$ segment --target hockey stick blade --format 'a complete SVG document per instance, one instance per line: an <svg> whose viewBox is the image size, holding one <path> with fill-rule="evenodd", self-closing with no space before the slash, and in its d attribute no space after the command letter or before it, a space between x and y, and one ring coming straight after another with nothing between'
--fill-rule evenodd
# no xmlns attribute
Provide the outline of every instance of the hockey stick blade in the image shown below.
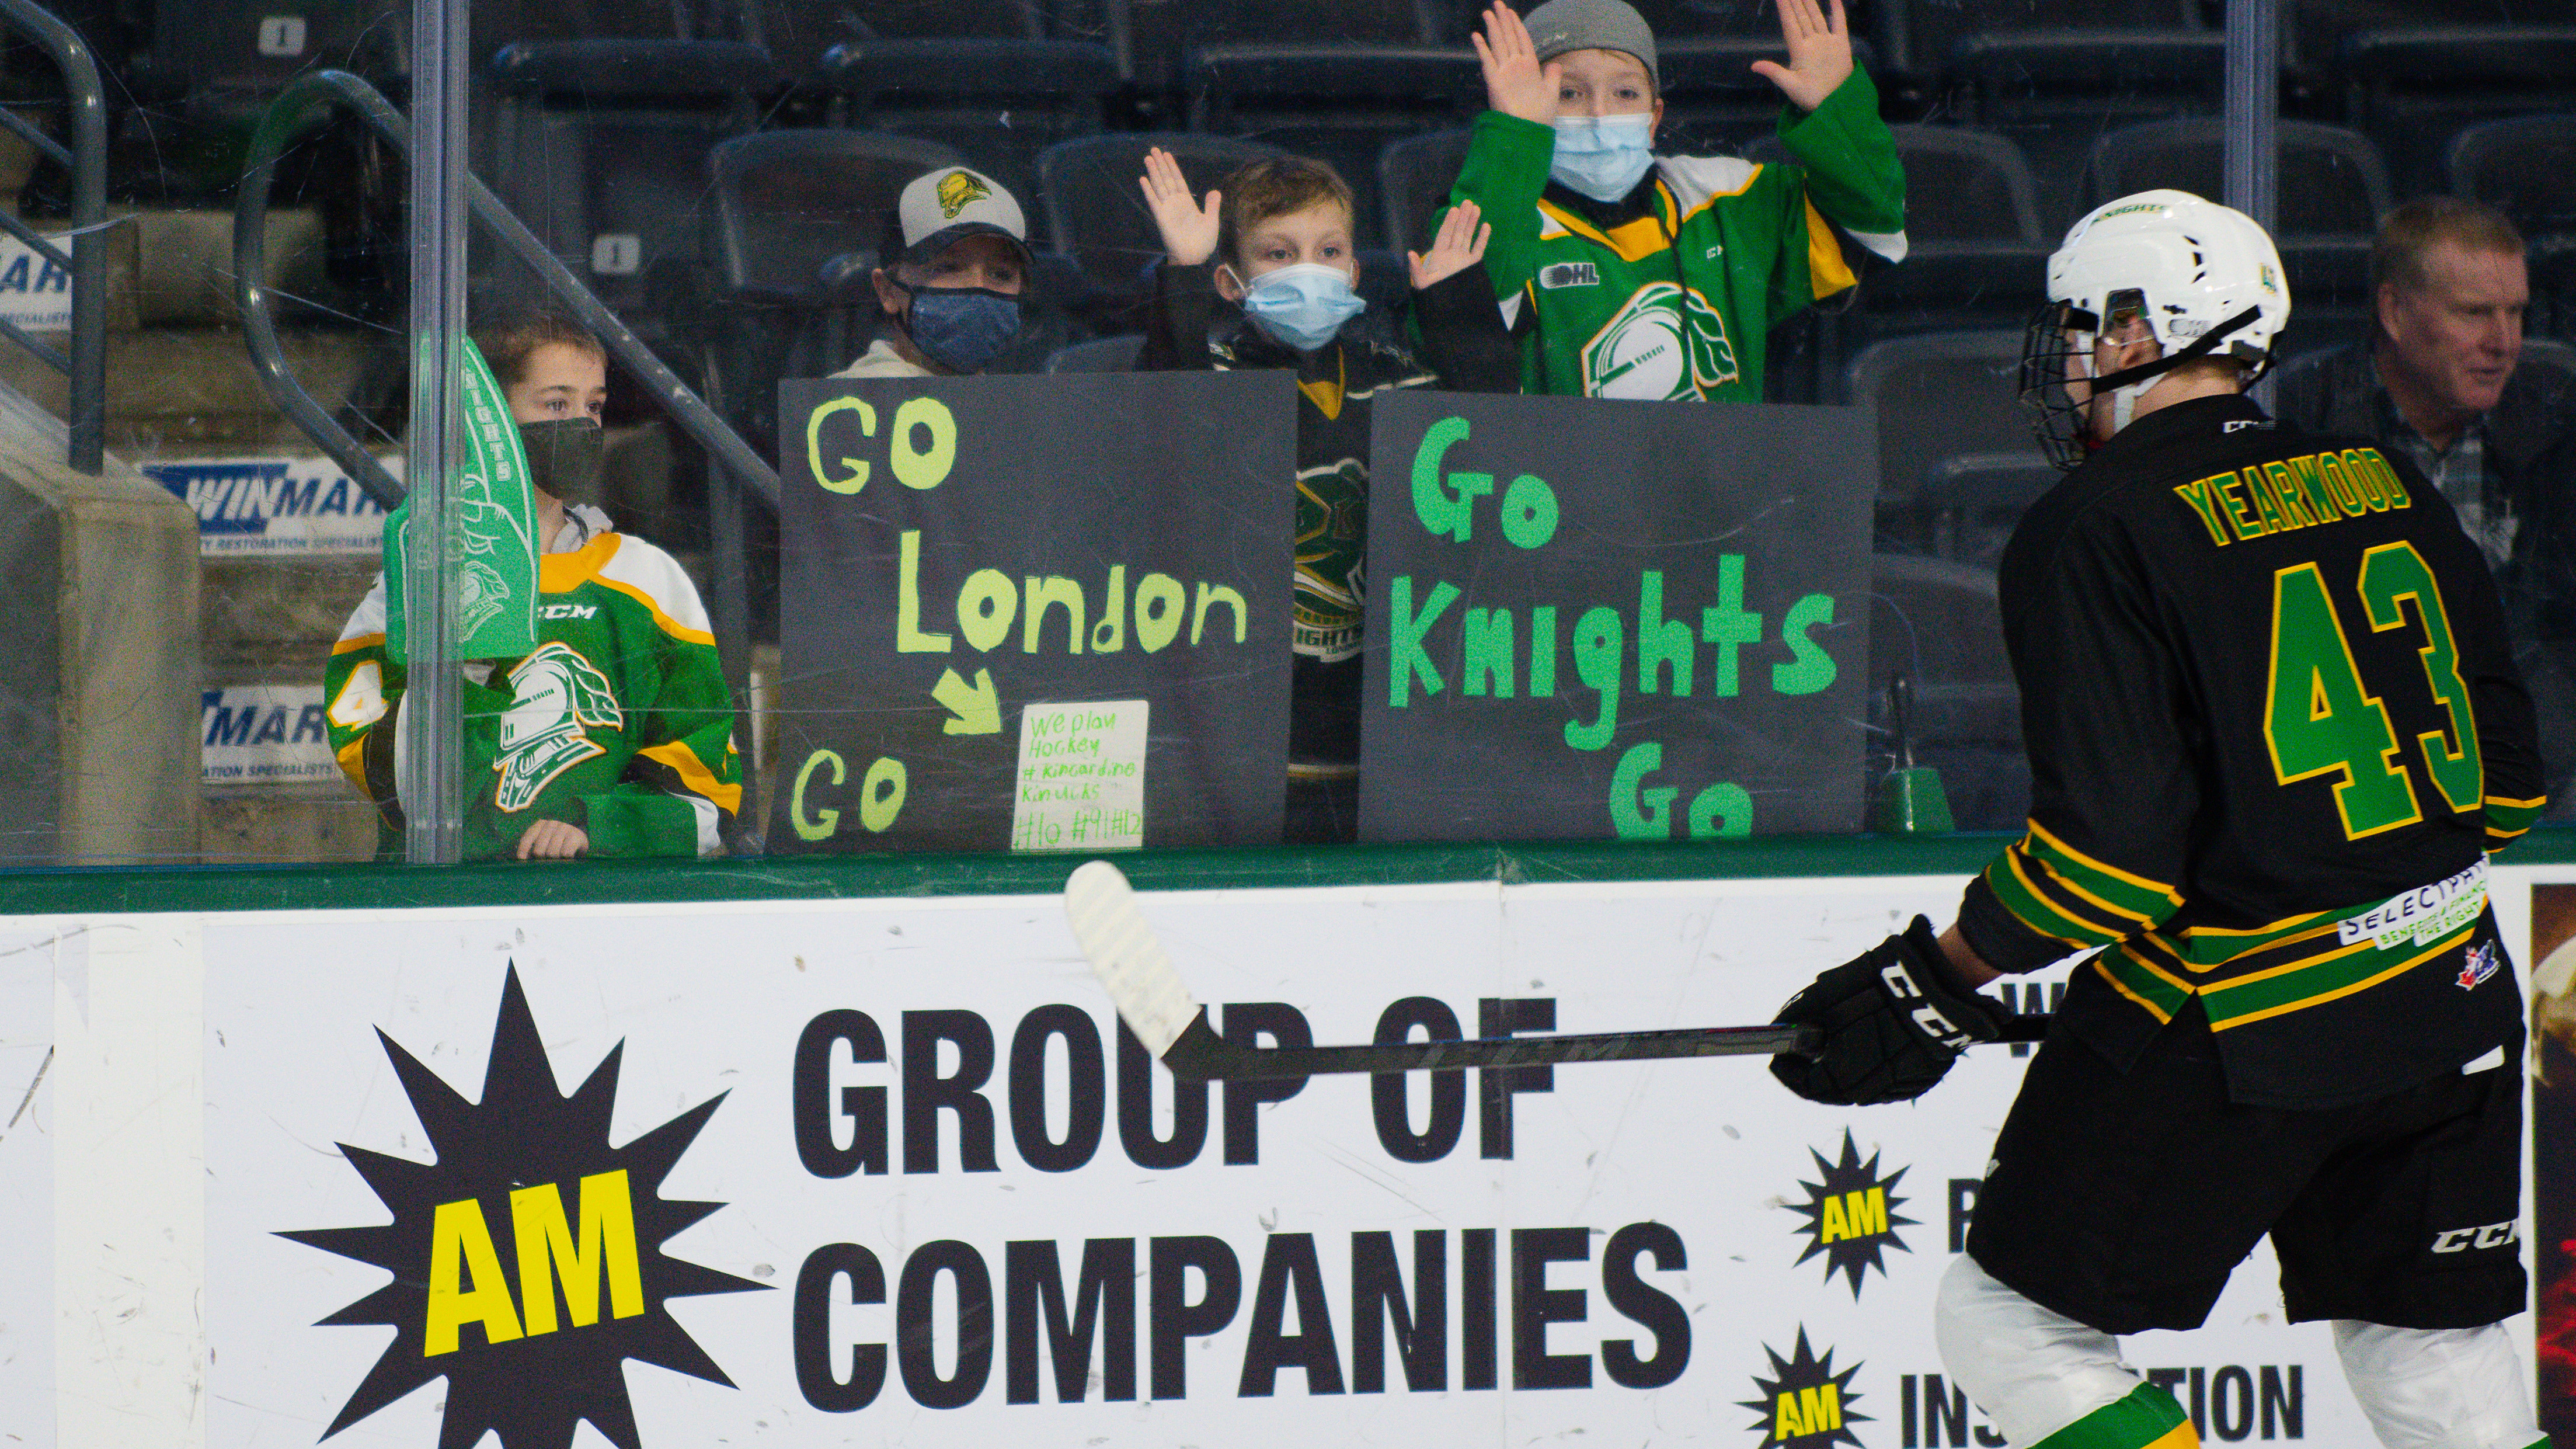
<svg viewBox="0 0 2576 1449"><path fill-rule="evenodd" d="M1074 869L1065 888L1065 910L1075 936L1122 1019L1151 1054L1162 1058L1203 1014L1138 908L1132 889L1121 871L1108 861L1094 860Z"/></svg>
<svg viewBox="0 0 2576 1449"><path fill-rule="evenodd" d="M1123 1020L1140 1041L1182 1081L1283 1079L1347 1073L1385 1074L1419 1070L1503 1067L1607 1061L1814 1052L1820 1040L1813 1026L1773 1025L1401 1042L1346 1046L1261 1048L1230 1042L1217 1033L1160 946L1122 873L1107 861L1091 861L1075 870L1066 887L1066 908L1073 930ZM2022 1016L2012 1019L1999 1042L2037 1041L2046 1033L2046 1016Z"/></svg>

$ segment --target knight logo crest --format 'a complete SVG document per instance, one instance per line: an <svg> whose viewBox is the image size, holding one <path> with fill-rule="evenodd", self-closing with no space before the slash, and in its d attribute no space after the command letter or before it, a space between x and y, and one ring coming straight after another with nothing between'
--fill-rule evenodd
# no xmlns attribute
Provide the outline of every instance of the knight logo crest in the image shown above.
<svg viewBox="0 0 2576 1449"><path fill-rule="evenodd" d="M508 584L492 566L478 559L467 559L460 565L457 604L457 630L459 637L469 637L508 606L511 592Z"/></svg>
<svg viewBox="0 0 2576 1449"><path fill-rule="evenodd" d="M2481 941L2471 945L2466 952L2466 960L2456 982L2464 990L2473 989L2494 975L2501 966L2496 943L2492 941Z"/></svg>
<svg viewBox="0 0 2576 1449"><path fill-rule="evenodd" d="M499 810L513 813L527 809L555 776L577 764L607 752L586 733L591 728L622 728L622 711L608 678L582 655L561 642L547 642L509 672L515 701L501 719L500 753L493 767L502 777L495 798Z"/></svg>
<svg viewBox="0 0 2576 1449"><path fill-rule="evenodd" d="M1740 378L1740 369L1721 316L1700 293L1666 281L1641 286L1618 313L1594 335L1581 352L1588 393L1599 396L1652 400L1700 399L1716 387Z"/></svg>
<svg viewBox="0 0 2576 1449"><path fill-rule="evenodd" d="M937 185L935 195L945 218L953 220L971 203L991 195L990 189L980 177L969 171L956 170L943 177Z"/></svg>

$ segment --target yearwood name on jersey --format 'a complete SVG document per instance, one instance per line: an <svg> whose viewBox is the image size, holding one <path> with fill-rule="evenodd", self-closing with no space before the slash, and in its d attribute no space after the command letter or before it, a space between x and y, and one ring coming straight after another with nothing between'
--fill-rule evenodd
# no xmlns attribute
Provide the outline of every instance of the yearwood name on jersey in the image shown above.
<svg viewBox="0 0 2576 1449"><path fill-rule="evenodd" d="M1959 924L1971 947L1998 969L2024 972L2076 950L2107 948L2078 971L2064 1007L2068 1027L2124 1066L2194 997L2212 1025L2234 1098L2290 1107L2363 1100L2451 1070L2517 1037L2519 1012L2511 974L2479 973L2485 856L2527 829L2543 800L2532 707L2511 662L2495 588L2446 502L2407 465L2359 442L2303 435L2270 423L2250 400L2232 396L2182 402L2133 422L2026 515L1999 568L2005 636L2020 688L2034 788L2031 828L1970 886Z"/></svg>
<svg viewBox="0 0 2576 1449"><path fill-rule="evenodd" d="M719 849L721 821L739 811L742 791L730 700L706 617L693 585L669 554L638 538L601 530L573 551L543 555L539 562L538 647L524 658L494 666L468 665L463 688L466 859L505 855L534 820L556 819L582 827L597 856L713 854ZM344 628L325 673L331 743L344 771L385 812L385 843L398 848L402 814L396 788L396 710L404 690L404 670L385 655L385 586L381 576Z"/></svg>

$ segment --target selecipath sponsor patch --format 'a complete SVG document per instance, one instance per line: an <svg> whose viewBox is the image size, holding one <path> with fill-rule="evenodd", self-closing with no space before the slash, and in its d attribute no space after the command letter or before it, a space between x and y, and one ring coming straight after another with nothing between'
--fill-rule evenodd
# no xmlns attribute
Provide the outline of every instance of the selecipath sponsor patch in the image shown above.
<svg viewBox="0 0 2576 1449"><path fill-rule="evenodd" d="M2338 922L2339 939L2347 946L2367 939L2373 946L2383 950L2401 943L2428 944L2475 921L2487 900L2487 864L2481 859L2451 878L2393 896L2379 905Z"/></svg>

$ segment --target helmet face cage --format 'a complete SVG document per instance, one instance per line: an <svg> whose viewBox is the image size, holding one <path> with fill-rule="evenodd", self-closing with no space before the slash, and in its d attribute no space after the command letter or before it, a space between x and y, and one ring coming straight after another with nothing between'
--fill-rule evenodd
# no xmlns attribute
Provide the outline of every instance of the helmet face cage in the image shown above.
<svg viewBox="0 0 2576 1449"><path fill-rule="evenodd" d="M2097 315L2060 299L2038 307L2027 325L2019 377L2019 400L2031 411L2034 434L2049 462L2062 471L2074 468L2085 456L2094 347L2100 324ZM2079 379L2088 383L2080 399L2071 384Z"/></svg>
<svg viewBox="0 0 2576 1449"><path fill-rule="evenodd" d="M2105 318L2067 299L2044 303L2026 327L2019 399L2032 410L2034 431L2045 455L2062 472L2079 464L2090 448L2091 400L2104 389L2095 379L2095 353L2103 335L2127 332L2132 322L2146 321L2145 341L2157 333L2143 290L2124 287L2103 297ZM2237 361L2244 369L2245 387L2269 372L2276 355L2272 349L2227 339L2255 318L2251 308L2180 349L2165 345L2157 359L2107 375L2110 389L2143 386L2157 376L2198 356L2213 355ZM2073 383L2086 383L2080 394Z"/></svg>

